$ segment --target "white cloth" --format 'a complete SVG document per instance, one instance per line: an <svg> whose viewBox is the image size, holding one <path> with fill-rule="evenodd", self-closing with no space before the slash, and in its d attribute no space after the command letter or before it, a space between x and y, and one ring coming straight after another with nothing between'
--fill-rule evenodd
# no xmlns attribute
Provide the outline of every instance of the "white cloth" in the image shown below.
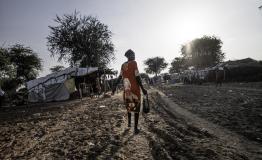
<svg viewBox="0 0 262 160"><path fill-rule="evenodd" d="M62 83L68 79L69 78L68 76L76 75L76 68L74 67L68 67L70 68L66 68L66 69L59 72L54 73L47 75L48 76L38 78L27 82L27 89L30 89L36 86L37 86L42 83L43 84L46 86L51 84Z"/></svg>
<svg viewBox="0 0 262 160"><path fill-rule="evenodd" d="M38 93L42 88L42 83L45 87L46 86L53 84L62 83L64 82L72 76L82 76L93 73L93 72L98 71L98 67L80 68L73 67L69 67L62 71L50 74L44 77L41 77L27 82L27 89L29 89L29 90L35 87L35 92Z"/></svg>

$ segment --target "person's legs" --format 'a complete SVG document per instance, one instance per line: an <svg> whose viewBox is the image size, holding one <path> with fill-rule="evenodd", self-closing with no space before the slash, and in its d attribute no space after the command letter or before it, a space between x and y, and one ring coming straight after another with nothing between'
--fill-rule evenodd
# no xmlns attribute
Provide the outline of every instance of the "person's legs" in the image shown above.
<svg viewBox="0 0 262 160"><path fill-rule="evenodd" d="M131 127L131 112L128 112L128 127Z"/></svg>
<svg viewBox="0 0 262 160"><path fill-rule="evenodd" d="M138 127L139 113L140 112L136 112L134 113L135 121L134 132L137 133L139 132Z"/></svg>

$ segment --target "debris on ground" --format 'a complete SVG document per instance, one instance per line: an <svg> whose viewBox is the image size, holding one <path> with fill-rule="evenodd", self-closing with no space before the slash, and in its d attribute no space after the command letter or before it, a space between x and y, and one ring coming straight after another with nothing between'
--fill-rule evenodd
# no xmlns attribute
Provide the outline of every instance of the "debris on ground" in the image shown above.
<svg viewBox="0 0 262 160"><path fill-rule="evenodd" d="M161 100L160 96L154 93L149 93L149 99L151 108L150 113L146 114L141 113L139 123L140 133L136 135L133 129L133 115L132 118L132 126L127 128L127 116L125 106L122 100L122 95L120 94L107 98L98 97L94 98L85 98L81 101L70 101L58 103L50 103L36 107L18 108L1 110L0 123L0 159L197 159L218 160L231 159L244 160L251 159L247 153L243 152L236 146L225 143L214 134L208 133L208 128L195 126L193 123L187 121L185 117L172 114L163 106L167 105ZM249 141L261 142L261 108L258 107L261 102L261 91L241 90L243 94L235 95L239 92L234 91L226 96L227 88L214 88L203 86L203 88L181 85L181 87L174 87L166 86L160 90L165 90L166 94L171 99L180 106L199 116L204 118L210 122L217 124L233 132L249 137ZM261 151L258 147L255 156ZM190 87L190 94L186 89ZM230 142L230 135L224 135L228 137ZM257 159L262 158L257 155Z"/></svg>

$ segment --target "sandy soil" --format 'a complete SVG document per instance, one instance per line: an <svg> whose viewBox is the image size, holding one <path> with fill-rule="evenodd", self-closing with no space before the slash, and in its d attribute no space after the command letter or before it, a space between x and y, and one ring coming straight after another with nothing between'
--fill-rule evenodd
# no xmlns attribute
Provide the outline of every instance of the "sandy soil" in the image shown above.
<svg viewBox="0 0 262 160"><path fill-rule="evenodd" d="M125 107L120 99L120 95L110 98L87 99L83 100L82 104L78 101L71 102L55 103L55 105L49 104L41 106L37 113L36 107L27 108L25 107L17 109L2 109L2 115L0 125L0 159L128 159L152 159L151 150L147 140L142 131L139 135L133 135L133 128L127 128ZM21 117L17 115L21 113Z"/></svg>
<svg viewBox="0 0 262 160"><path fill-rule="evenodd" d="M165 109L164 104L159 95L153 92L150 95L151 112L144 116L141 112L139 124L141 131L137 136L133 132L133 122L131 128L127 128L126 113L125 108L122 102L120 94L110 98L104 98L84 99L81 104L78 100L59 103L46 104L35 107L24 107L17 109L1 109L0 126L0 159L162 159L204 159L208 160L227 159L252 159L236 147L228 145L214 135L189 123L183 118L170 113ZM170 92L175 93L170 86Z"/></svg>

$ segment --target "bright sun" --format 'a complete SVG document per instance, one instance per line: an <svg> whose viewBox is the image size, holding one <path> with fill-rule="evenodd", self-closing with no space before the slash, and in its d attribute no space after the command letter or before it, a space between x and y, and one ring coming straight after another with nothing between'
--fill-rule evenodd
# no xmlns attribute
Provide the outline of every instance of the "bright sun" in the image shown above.
<svg viewBox="0 0 262 160"><path fill-rule="evenodd" d="M185 41L189 41L195 38L197 38L204 35L202 34L205 34L204 29L204 24L200 22L196 19L189 19L185 20L179 25L178 26L179 33L178 34L179 40L185 42Z"/></svg>
<svg viewBox="0 0 262 160"><path fill-rule="evenodd" d="M208 30L207 23L206 21L200 18L196 15L192 15L190 16L186 16L180 17L173 21L167 22L170 24L168 28L168 30L171 30L171 33L172 37L175 37L175 40L181 44L193 40L193 39L202 37L204 35L208 34Z"/></svg>

